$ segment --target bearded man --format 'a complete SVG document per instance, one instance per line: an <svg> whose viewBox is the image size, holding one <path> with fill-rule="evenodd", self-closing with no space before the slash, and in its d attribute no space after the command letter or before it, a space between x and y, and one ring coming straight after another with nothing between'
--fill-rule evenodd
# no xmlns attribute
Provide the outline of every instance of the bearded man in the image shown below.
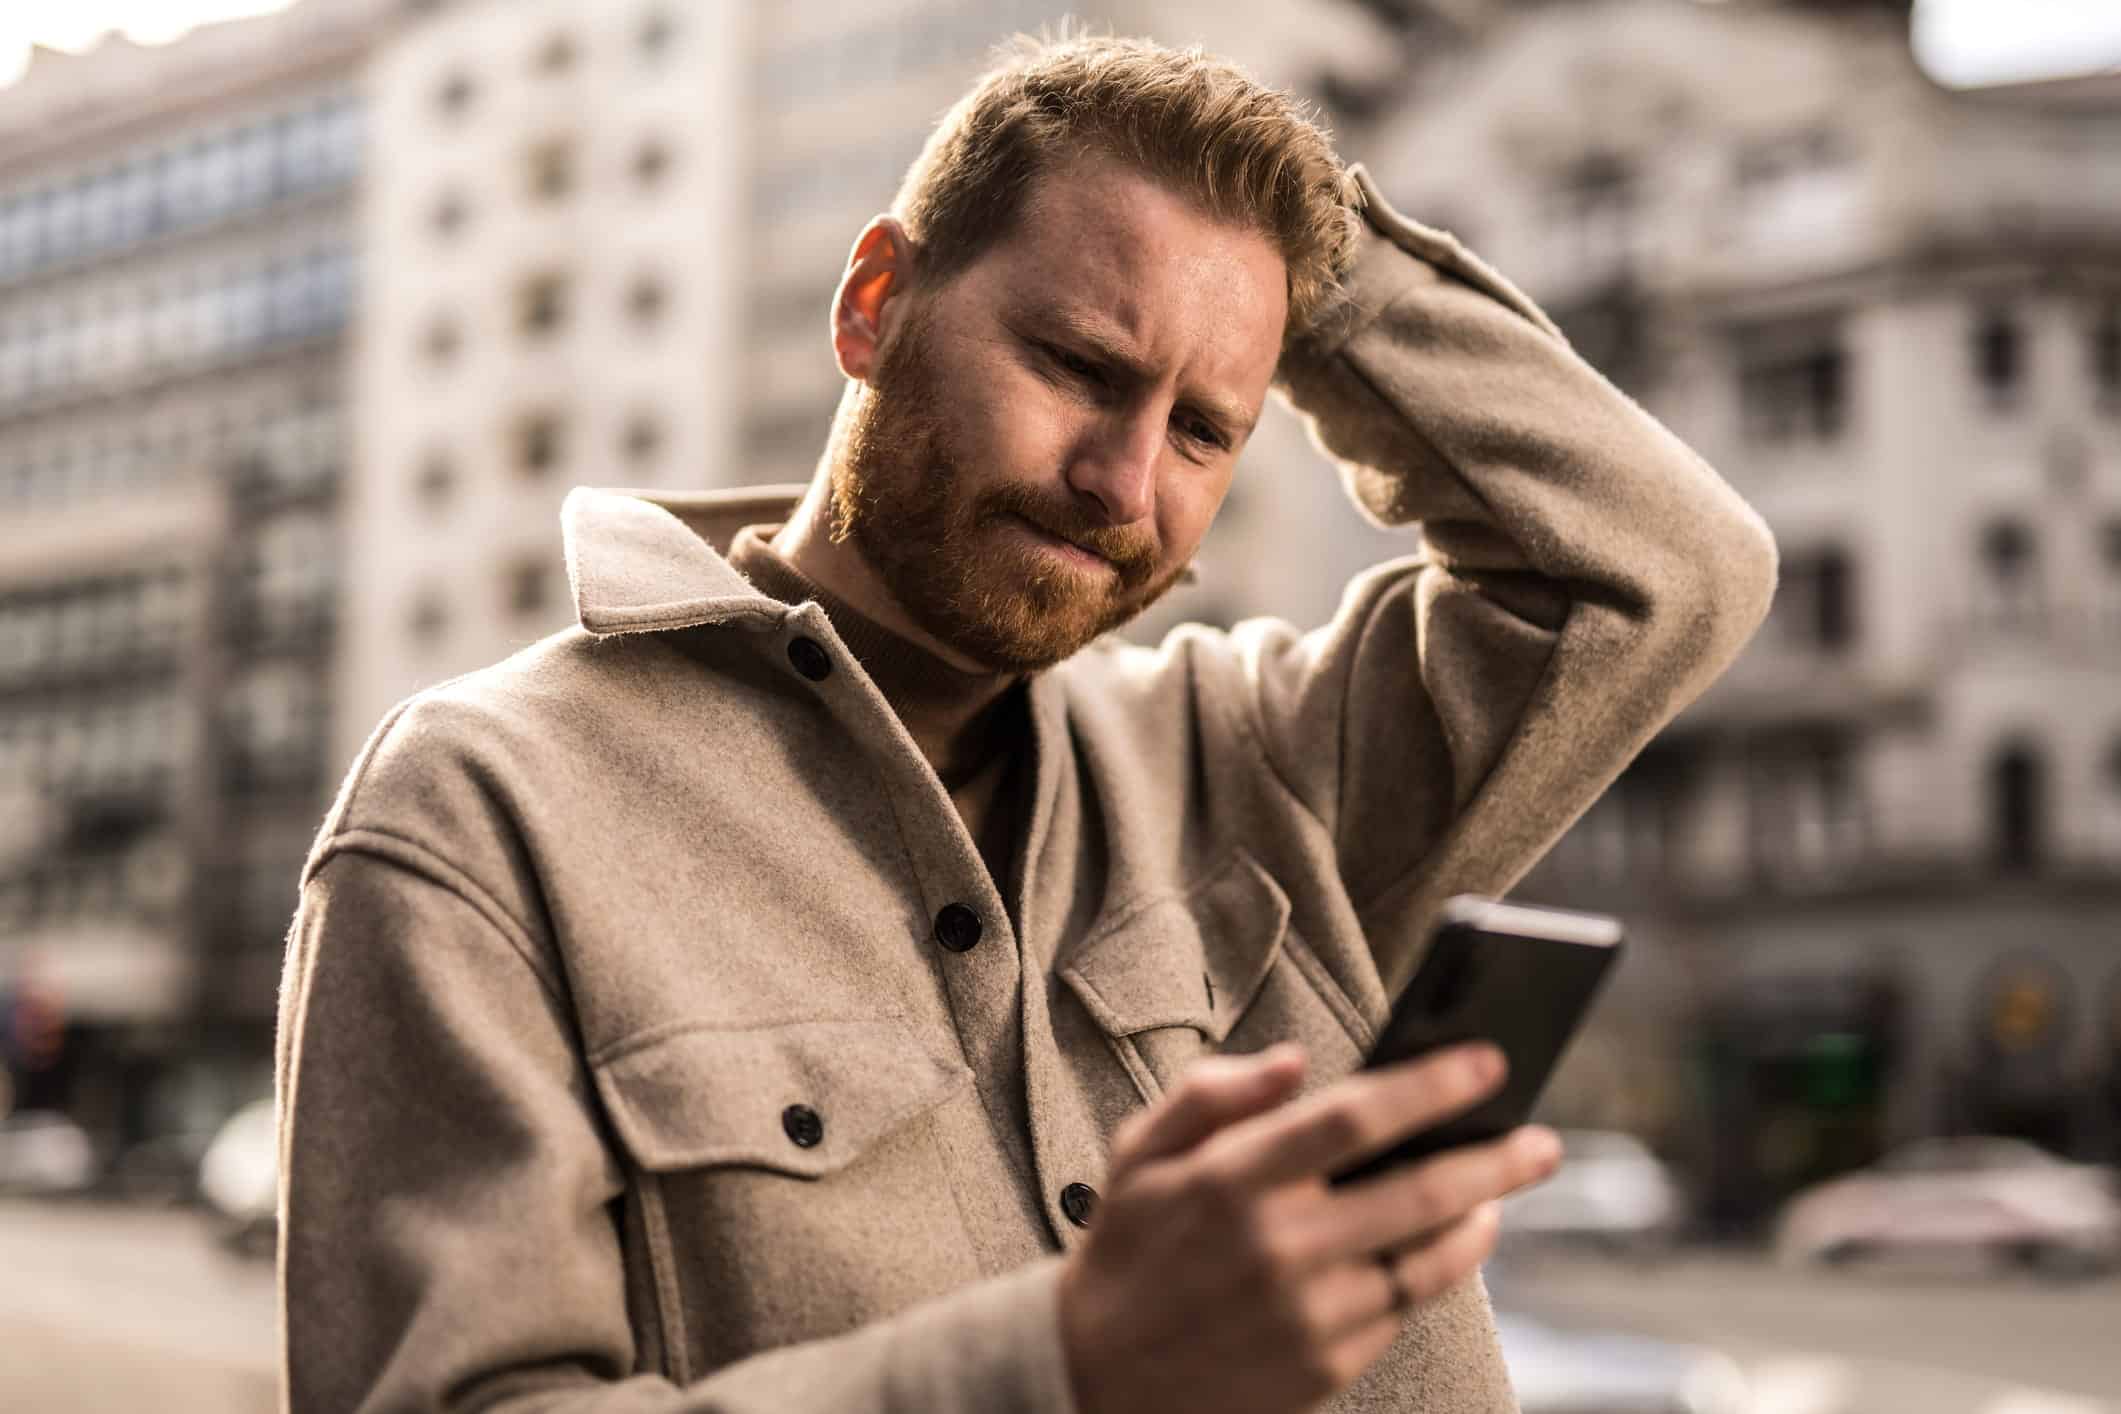
<svg viewBox="0 0 2121 1414"><path fill-rule="evenodd" d="M1665 722L1724 668L1766 612L1776 562L1763 525L1701 460L1579 359L1536 306L1452 239L1393 212L1293 103L1216 60L1140 42L1081 38L1021 48L943 118L892 207L859 235L832 308L831 342L850 387L808 490L659 496L577 489L562 514L580 625L400 706L375 731L325 822L303 876L280 1022L285 1373L294 1410L671 1411L1494 1411L1514 1408L1480 1277L1500 1196L1553 1166L1555 1137L1536 1127L1345 1186L1326 1177L1488 1093L1501 1061L1481 1048L1353 1075L1447 895L1505 892ZM1358 576L1327 626L1177 630L1154 649L1102 641L1185 572L1273 387L1305 415L1367 514L1424 531L1420 553Z"/></svg>

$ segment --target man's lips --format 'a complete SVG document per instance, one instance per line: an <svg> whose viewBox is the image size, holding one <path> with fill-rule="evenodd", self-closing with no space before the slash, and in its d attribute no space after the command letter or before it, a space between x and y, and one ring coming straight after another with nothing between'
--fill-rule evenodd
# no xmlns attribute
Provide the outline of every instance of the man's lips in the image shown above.
<svg viewBox="0 0 2121 1414"><path fill-rule="evenodd" d="M1045 528L1021 515L1013 515L1012 519L1037 539L1057 552L1086 565L1116 570L1117 566L1109 559Z"/></svg>

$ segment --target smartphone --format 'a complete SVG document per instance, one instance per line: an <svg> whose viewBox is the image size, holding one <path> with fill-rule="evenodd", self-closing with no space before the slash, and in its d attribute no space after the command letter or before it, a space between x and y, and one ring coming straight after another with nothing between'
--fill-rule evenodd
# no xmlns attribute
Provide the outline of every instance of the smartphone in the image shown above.
<svg viewBox="0 0 2121 1414"><path fill-rule="evenodd" d="M1476 895L1459 895L1444 903L1428 952L1400 997L1363 1068L1377 1068L1460 1042L1482 1039L1496 1044L1507 1056L1508 1072L1503 1088L1475 1107L1333 1177L1333 1184L1351 1182L1456 1146L1493 1139L1527 1121L1541 1093L1623 947L1620 921L1607 915L1505 903Z"/></svg>

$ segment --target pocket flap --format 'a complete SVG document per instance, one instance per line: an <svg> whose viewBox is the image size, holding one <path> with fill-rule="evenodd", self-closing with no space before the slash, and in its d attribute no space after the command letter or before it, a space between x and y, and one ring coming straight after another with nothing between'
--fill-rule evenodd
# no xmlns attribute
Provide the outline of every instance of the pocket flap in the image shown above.
<svg viewBox="0 0 2121 1414"><path fill-rule="evenodd" d="M887 1019L797 1021L750 1027L690 1027L623 1046L593 1066L598 1091L626 1147L644 1168L657 1171L716 1165L750 1165L813 1178L845 1165L878 1138L941 1103L971 1081L971 1071L960 1059L927 1052L903 1021ZM816 1122L788 1114L794 1106L808 1110Z"/></svg>
<svg viewBox="0 0 2121 1414"><path fill-rule="evenodd" d="M1289 900L1278 884L1250 856L1240 851L1203 881L1187 889L1123 907L1111 922L1100 924L1060 974L1107 1033L1116 1037L1165 1026L1189 1026L1220 1043L1257 993L1279 953L1290 915Z"/></svg>

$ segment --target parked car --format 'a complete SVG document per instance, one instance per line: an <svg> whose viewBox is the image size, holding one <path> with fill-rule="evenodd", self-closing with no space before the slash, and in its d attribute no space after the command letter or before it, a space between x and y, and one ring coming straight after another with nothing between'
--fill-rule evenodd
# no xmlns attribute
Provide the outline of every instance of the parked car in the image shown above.
<svg viewBox="0 0 2121 1414"><path fill-rule="evenodd" d="M224 1241L241 1252L270 1256L277 1244L277 1139L274 1101L267 1097L242 1106L221 1126L199 1162L198 1191L220 1223Z"/></svg>
<svg viewBox="0 0 2121 1414"><path fill-rule="evenodd" d="M1502 1350L1522 1414L1743 1414L1752 1405L1749 1381L1734 1359L1721 1351L1637 1334L1556 1326L1512 1311L1498 1310L1495 1317Z"/></svg>
<svg viewBox="0 0 2121 1414"><path fill-rule="evenodd" d="M0 1119L0 1192L44 1196L78 1193L90 1187L98 1177L94 1145L85 1131L65 1114L48 1110L23 1110Z"/></svg>
<svg viewBox="0 0 2121 1414"><path fill-rule="evenodd" d="M2108 1168L2066 1161L2028 1142L2012 1138L1972 1136L1917 1141L1894 1150L1872 1166L1801 1191L1788 1202L1777 1224L1776 1253L1788 1262L1845 1262L1862 1258L1953 1254L2020 1263L2054 1275L2088 1274L2121 1265L2121 1188Z"/></svg>
<svg viewBox="0 0 2121 1414"><path fill-rule="evenodd" d="M1564 1161L1550 1178L1503 1200L1502 1242L1513 1245L1556 1240L1586 1243L1635 1255L1655 1254L1668 1248L1682 1220L1685 1203L1669 1169L1639 1139L1625 1133L1599 1130L1564 1130Z"/></svg>

